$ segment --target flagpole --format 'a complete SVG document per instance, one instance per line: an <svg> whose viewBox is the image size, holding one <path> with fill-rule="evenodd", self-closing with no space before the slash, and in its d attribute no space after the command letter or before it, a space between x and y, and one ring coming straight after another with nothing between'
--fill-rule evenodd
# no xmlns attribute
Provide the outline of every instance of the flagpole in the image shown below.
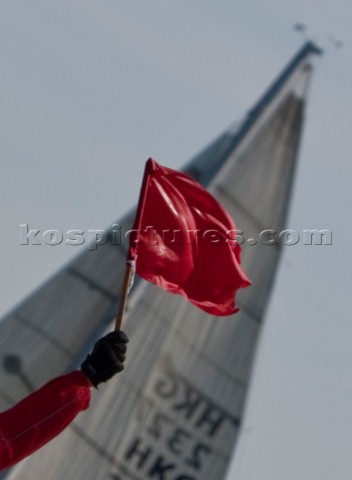
<svg viewBox="0 0 352 480"><path fill-rule="evenodd" d="M131 281L133 277L134 269L134 261L127 261L125 269L123 282L120 296L119 307L117 315L115 321L115 331L120 330L124 317L126 309L129 290L130 290Z"/></svg>
<svg viewBox="0 0 352 480"><path fill-rule="evenodd" d="M127 256L123 282L119 299L119 307L115 322L115 331L120 330L122 325L126 310L128 297L132 282L135 269L136 257L135 251L132 251L130 244ZM133 228L137 233L136 241L138 246L138 234L140 230L141 222L142 217L151 173L154 169L154 161L150 157L146 163L141 186L139 198L136 215L134 222Z"/></svg>

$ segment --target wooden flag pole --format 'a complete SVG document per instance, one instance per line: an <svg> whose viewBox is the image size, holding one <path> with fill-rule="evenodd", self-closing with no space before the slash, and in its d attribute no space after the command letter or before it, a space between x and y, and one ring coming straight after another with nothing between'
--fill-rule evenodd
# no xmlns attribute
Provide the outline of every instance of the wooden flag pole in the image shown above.
<svg viewBox="0 0 352 480"><path fill-rule="evenodd" d="M135 268L135 257L131 253L131 246L127 258L126 265L122 287L120 297L119 308L115 322L115 331L120 330L124 317L126 309L128 295ZM140 192L136 215L133 228L137 233L137 242L138 240L138 234L140 231L142 218L148 187L150 176L154 168L154 162L150 157L146 163L143 177Z"/></svg>
<svg viewBox="0 0 352 480"><path fill-rule="evenodd" d="M134 262L128 261L125 268L124 277L120 296L119 309L116 317L115 324L115 331L121 330L121 327L125 313L127 304L127 300L130 287L131 281L134 271Z"/></svg>

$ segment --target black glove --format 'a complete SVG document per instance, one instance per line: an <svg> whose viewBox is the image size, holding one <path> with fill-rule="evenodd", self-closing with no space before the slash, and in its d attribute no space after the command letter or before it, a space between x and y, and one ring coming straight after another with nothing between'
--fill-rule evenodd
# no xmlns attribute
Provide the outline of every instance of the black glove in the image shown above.
<svg viewBox="0 0 352 480"><path fill-rule="evenodd" d="M84 361L81 366L82 371L95 387L99 384L108 380L117 373L122 371L124 367L123 363L126 356L127 344L129 340L126 334L121 331L113 331L102 338L95 344L92 352Z"/></svg>

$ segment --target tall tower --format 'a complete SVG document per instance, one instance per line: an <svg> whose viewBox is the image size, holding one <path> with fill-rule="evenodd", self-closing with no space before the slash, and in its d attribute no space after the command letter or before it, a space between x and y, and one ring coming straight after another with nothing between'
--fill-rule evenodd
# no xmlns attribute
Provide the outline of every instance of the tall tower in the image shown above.
<svg viewBox="0 0 352 480"><path fill-rule="evenodd" d="M292 187L310 79L312 74L311 57L321 51L310 41L302 48L239 126L227 130L189 163L184 170L210 190L233 217L242 232L238 238L242 245L242 266L254 285L238 293L237 300L240 312L229 318L216 318L196 308L181 297L169 294L143 281L137 282L131 295L125 328L131 339L125 373L101 388L95 395L90 409L80 415L72 425L56 439L8 473L10 480L56 479L97 480L219 480L223 478L239 432L258 337L282 249L274 233L283 230ZM0 408L5 409L52 377L76 367L99 335L111 328L118 301L116 293L122 280L127 244L110 243L93 251L86 251L8 315L0 324L2 352L0 391ZM132 212L118 222L124 232L132 224Z"/></svg>

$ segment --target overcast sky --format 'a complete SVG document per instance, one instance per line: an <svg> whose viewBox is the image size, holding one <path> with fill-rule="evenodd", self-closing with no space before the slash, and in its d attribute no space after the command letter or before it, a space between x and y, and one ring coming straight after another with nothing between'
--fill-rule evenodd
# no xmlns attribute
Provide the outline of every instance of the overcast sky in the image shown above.
<svg viewBox="0 0 352 480"><path fill-rule="evenodd" d="M241 2L232 0L59 0L2 0L0 8L0 111L1 281L0 314L4 314L78 253L78 246L20 246L19 224L42 230L99 229L109 226L136 203L144 162L150 155L163 164L178 168L248 110L304 41L291 27L297 20L307 24L311 33L328 51L316 66L288 228L301 232L305 228L331 229L333 236L333 246L286 246L262 337L243 433L227 480L345 480L352 477L352 347L352 325L348 303L351 292L351 221L350 217L352 165L350 157L352 85L351 28L352 4L346 0L314 2L310 0ZM327 45L328 32L345 42L341 51Z"/></svg>

